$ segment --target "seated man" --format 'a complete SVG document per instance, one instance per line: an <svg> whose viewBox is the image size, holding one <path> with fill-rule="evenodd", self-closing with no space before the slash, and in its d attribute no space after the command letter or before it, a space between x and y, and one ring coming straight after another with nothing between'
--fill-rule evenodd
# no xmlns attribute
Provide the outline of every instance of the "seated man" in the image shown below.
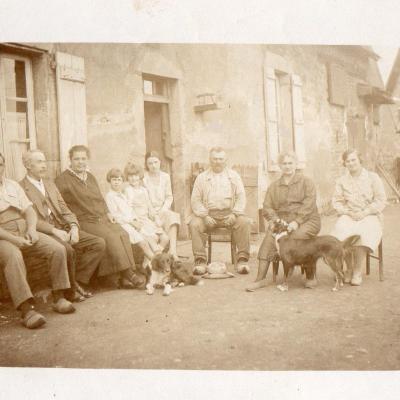
<svg viewBox="0 0 400 400"><path fill-rule="evenodd" d="M42 233L36 231L37 218L30 202L17 182L4 178L5 160L0 152L0 267L4 270L4 274L15 308L21 311L24 326L31 329L39 327L46 322L45 318L34 309L32 293L26 279L26 269L23 256L45 258L49 267L49 271L53 290L53 309L61 314L74 312L75 310L71 303L65 299L64 292L70 288L67 266L65 248L52 238Z"/></svg>
<svg viewBox="0 0 400 400"><path fill-rule="evenodd" d="M248 263L250 244L250 221L244 214L246 199L244 187L240 176L234 171L226 167L226 153L221 147L215 147L210 150L210 168L198 175L194 184L191 199L193 215L189 224L192 240L192 247L195 261L194 274L201 275L206 272L205 232L214 228L223 227L232 229L238 250L237 257L238 261L237 272L246 275L249 271Z"/></svg>
<svg viewBox="0 0 400 400"><path fill-rule="evenodd" d="M105 252L105 242L102 238L92 235L80 230L77 218L68 208L53 181L44 179L47 171L46 158L41 150L31 150L23 155L23 163L27 171L27 176L19 183L32 203L38 217L37 230L52 237L65 247L67 254L67 260L71 289L67 298L72 301L81 301L92 294L86 290L90 280Z"/></svg>

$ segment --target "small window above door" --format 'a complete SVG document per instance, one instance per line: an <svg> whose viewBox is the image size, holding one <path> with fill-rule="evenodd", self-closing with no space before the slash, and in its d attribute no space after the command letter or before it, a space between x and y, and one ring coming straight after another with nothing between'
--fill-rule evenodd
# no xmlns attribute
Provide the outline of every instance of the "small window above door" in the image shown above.
<svg viewBox="0 0 400 400"><path fill-rule="evenodd" d="M151 101L156 102L167 103L169 95L168 92L168 80L160 78L149 75L143 75L143 90L145 101Z"/></svg>

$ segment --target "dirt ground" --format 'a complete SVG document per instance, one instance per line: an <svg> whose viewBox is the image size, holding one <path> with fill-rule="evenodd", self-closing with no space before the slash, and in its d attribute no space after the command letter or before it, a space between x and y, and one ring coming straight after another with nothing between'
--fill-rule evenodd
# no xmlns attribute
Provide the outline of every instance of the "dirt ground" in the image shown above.
<svg viewBox="0 0 400 400"><path fill-rule="evenodd" d="M33 331L23 328L16 313L9 304L0 305L0 366L108 368L165 369L282 370L398 370L400 366L400 275L398 271L400 205L389 205L385 212L384 255L385 282L378 281L377 261L372 261L371 276L365 277L362 287L352 287L348 285L338 292L332 292L333 276L328 267L321 262L318 266L318 288L303 289L304 278L298 270L292 278L290 290L283 293L277 290L269 273L271 285L254 293L246 293L244 287L255 278L257 242L253 244L252 269L250 275L221 280L204 280L204 286L178 288L168 297L163 297L160 290L150 297L143 291L103 291L91 299L77 305L77 312L67 316L54 314L47 303L39 307L47 319L46 327ZM220 243L214 246L214 260L227 260L229 256L229 245ZM190 255L190 242L180 242L179 254ZM327 233L332 225L332 218L324 218L322 231Z"/></svg>

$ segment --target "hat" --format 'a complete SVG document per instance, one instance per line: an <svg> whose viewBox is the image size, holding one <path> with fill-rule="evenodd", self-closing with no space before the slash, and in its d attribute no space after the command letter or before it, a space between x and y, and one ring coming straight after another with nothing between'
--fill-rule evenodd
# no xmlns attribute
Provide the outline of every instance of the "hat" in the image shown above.
<svg viewBox="0 0 400 400"><path fill-rule="evenodd" d="M234 274L227 272L227 269L225 263L221 262L211 262L207 267L207 272L201 277L208 279L221 279L234 277Z"/></svg>

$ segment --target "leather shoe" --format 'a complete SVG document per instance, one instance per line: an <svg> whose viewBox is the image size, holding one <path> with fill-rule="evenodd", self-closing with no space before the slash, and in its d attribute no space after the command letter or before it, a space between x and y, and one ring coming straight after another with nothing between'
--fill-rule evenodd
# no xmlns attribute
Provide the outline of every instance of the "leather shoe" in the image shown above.
<svg viewBox="0 0 400 400"><path fill-rule="evenodd" d="M52 307L55 312L57 312L61 314L66 314L73 313L75 310L71 302L62 297L58 299L56 303L53 303Z"/></svg>
<svg viewBox="0 0 400 400"><path fill-rule="evenodd" d="M46 323L46 321L45 317L33 309L27 312L22 318L22 323L26 328L30 329L34 329L38 328Z"/></svg>
<svg viewBox="0 0 400 400"><path fill-rule="evenodd" d="M122 278L120 282L120 287L124 289L134 289L135 287L133 283L129 280L125 278Z"/></svg>

